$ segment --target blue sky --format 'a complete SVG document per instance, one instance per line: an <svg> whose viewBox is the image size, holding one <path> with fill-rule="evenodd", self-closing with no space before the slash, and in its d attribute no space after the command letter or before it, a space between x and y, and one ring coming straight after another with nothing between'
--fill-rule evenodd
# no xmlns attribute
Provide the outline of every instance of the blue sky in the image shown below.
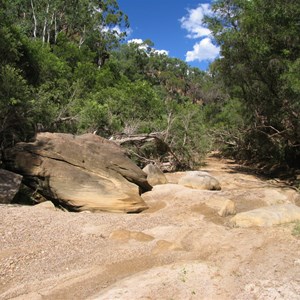
<svg viewBox="0 0 300 300"><path fill-rule="evenodd" d="M158 50L165 50L170 57L176 57L185 61L191 66L198 67L204 70L206 69L210 61L217 57L219 50L212 42L209 30L202 25L202 21L203 15L210 13L210 1L188 0L117 0L121 10L129 16L130 28L128 39L136 41L150 39L154 44L154 48Z"/></svg>

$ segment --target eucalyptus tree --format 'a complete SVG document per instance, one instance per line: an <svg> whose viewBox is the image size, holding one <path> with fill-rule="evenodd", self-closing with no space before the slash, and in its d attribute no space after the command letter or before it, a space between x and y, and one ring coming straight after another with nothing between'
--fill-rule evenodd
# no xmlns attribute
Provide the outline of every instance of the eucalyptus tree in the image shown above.
<svg viewBox="0 0 300 300"><path fill-rule="evenodd" d="M128 17L120 10L116 0L68 0L64 1L60 0L20 0L14 1L8 0L8 11L16 20L26 35L33 38L41 41L45 44L56 44L59 34L63 34L71 41L75 43L79 47L86 45L97 53L97 62L99 66L103 65L109 54L109 51L117 45L126 35L126 31L129 26Z"/></svg>

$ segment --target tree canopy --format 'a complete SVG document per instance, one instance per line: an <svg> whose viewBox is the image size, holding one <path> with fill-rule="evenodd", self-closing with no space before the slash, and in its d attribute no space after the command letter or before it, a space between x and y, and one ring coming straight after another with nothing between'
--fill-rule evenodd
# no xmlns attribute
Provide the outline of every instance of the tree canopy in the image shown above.
<svg viewBox="0 0 300 300"><path fill-rule="evenodd" d="M240 155L244 155L248 159L268 160L286 162L296 167L300 167L300 102L299 91L300 25L299 21L300 9L300 1L266 0L253 0L249 1L231 0L221 0L213 2L213 16L207 17L206 22L211 30L216 42L221 45L221 56L214 64L214 68L223 81L229 94L232 99L237 99L243 106L242 116L245 123L243 136L239 143Z"/></svg>

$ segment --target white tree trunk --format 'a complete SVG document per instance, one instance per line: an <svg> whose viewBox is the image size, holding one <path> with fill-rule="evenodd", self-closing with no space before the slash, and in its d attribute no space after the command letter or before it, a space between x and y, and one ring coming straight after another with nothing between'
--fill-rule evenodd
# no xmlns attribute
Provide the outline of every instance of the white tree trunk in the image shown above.
<svg viewBox="0 0 300 300"><path fill-rule="evenodd" d="M37 30L37 21L35 12L33 0L31 0L31 6L33 15L34 25L33 33L33 37L36 38Z"/></svg>
<svg viewBox="0 0 300 300"><path fill-rule="evenodd" d="M84 43L85 39L86 28L84 24L84 27L82 35L80 38L79 44L79 48L81 48L82 44Z"/></svg>
<svg viewBox="0 0 300 300"><path fill-rule="evenodd" d="M42 38L43 44L45 43L46 35L48 21L49 5L49 1L46 8L45 20L44 21L43 31Z"/></svg>
<svg viewBox="0 0 300 300"><path fill-rule="evenodd" d="M54 40L55 44L56 44L58 32L57 31L57 20L56 15L55 13L54 22L54 29L55 31L54 36Z"/></svg>
<svg viewBox="0 0 300 300"><path fill-rule="evenodd" d="M54 20L54 17L55 13L53 13L51 19L50 25L48 27L47 38L47 42L49 45L50 42L51 28L53 24Z"/></svg>

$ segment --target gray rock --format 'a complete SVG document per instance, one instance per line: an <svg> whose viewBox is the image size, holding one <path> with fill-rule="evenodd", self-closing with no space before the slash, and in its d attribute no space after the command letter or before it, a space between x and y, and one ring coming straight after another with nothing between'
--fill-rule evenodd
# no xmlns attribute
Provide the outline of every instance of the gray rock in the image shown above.
<svg viewBox="0 0 300 300"><path fill-rule="evenodd" d="M16 194L19 190L21 184L22 178L22 176L6 170L2 169L0 169L0 203L3 204L8 204L12 202Z"/></svg>

